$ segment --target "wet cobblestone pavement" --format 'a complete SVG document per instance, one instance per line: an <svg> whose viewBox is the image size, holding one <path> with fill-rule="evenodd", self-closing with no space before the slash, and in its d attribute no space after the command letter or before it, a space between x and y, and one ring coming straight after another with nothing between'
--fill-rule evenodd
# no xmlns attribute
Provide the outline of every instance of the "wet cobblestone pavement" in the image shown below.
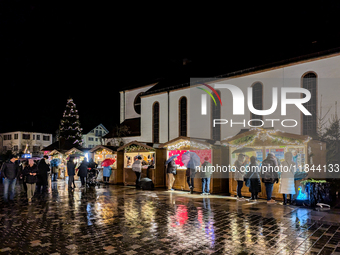
<svg viewBox="0 0 340 255"><path fill-rule="evenodd" d="M0 215L0 254L124 254L128 255L141 254L155 255L160 254L340 254L340 233L339 222L334 221L330 223L319 221L320 213L299 207L276 205L268 205L264 202L253 203L238 202L234 199L218 196L209 196L191 195L186 192L142 191L130 187L114 186L103 186L99 188L85 189L76 188L74 192L69 192L63 180L52 184L52 191L44 196L36 197L31 205L27 204L18 187L14 204L4 206L2 198L2 185L0 185L1 202ZM340 215L330 215L331 220Z"/></svg>

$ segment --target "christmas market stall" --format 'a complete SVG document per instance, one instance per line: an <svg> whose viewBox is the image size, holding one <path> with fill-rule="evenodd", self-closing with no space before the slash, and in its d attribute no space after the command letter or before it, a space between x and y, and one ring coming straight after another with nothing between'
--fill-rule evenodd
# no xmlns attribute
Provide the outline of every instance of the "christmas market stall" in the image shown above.
<svg viewBox="0 0 340 255"><path fill-rule="evenodd" d="M136 185L136 176L132 168L133 162L140 158L142 162L142 173L141 178L148 177L153 181L155 187L165 187L165 174L164 170L165 154L165 150L163 149L153 148L151 144L142 143L142 142L133 141L118 148L116 152L124 152L123 179L124 185Z"/></svg>
<svg viewBox="0 0 340 255"><path fill-rule="evenodd" d="M77 148L73 147L73 148L65 152L65 157L67 161L70 157L72 157L74 158L73 162L75 163L77 169L79 166L84 159L84 158L88 158L86 159L89 160L89 149L83 148ZM69 176L67 174L67 171L65 171L65 176ZM65 164L66 166L66 163Z"/></svg>
<svg viewBox="0 0 340 255"><path fill-rule="evenodd" d="M123 151L117 152L118 147L114 146L103 145L99 145L97 146L96 146L90 150L91 156L92 159L93 157L94 162L98 164L98 169L102 171L102 162L106 159L112 159L115 161L110 167L112 168L110 177L109 182L113 184L123 184L123 171L124 155Z"/></svg>
<svg viewBox="0 0 340 255"><path fill-rule="evenodd" d="M58 179L63 179L65 178L66 164L65 154L63 152L56 149L50 152L45 154L46 156L47 154L52 162L52 160L56 160L59 162L58 167Z"/></svg>
<svg viewBox="0 0 340 255"><path fill-rule="evenodd" d="M206 140L200 140L182 136L181 136L158 146L161 148L166 148L166 153L167 159L176 156L175 162L177 166L177 172L174 183L173 188L177 190L190 190L187 181L186 172L187 168L185 164L182 160L183 154L187 154L188 152L192 152L198 155L201 165L206 160L214 166L229 163L225 160L229 158L223 156L224 154L228 155L228 148L221 146L214 146ZM210 193L228 193L228 177L227 173L224 175L218 175L217 173L213 173L211 177L210 188ZM198 192L202 192L202 184L201 173L197 172L194 178L194 191ZM168 175L167 177L167 184L168 182Z"/></svg>
<svg viewBox="0 0 340 255"><path fill-rule="evenodd" d="M304 173L304 177L306 177L308 171L308 178L323 178L322 173L309 171L309 166L313 165L318 166L318 165L322 166L326 164L326 143L315 140L308 136L288 133L277 130L269 129L255 128L250 130L242 130L240 133L233 137L227 138L222 141L222 144L229 147L229 157L230 165L233 166L239 155L241 153L245 155L245 161L249 162L251 156L255 156L257 159L257 164L260 166L263 160L267 157L268 153L272 153L281 163L286 159L284 157L286 152L291 152L293 156L293 160L296 164L296 172ZM236 195L237 181L234 180L234 173L229 180L229 190L232 195ZM295 195L304 190L304 185L301 184L301 178L295 178ZM282 194L279 194L279 184L275 183L274 185L272 197L277 200L282 200ZM261 182L261 191L258 196L261 198L266 198L266 195L264 183ZM242 189L242 196L251 196L249 188L244 185Z"/></svg>

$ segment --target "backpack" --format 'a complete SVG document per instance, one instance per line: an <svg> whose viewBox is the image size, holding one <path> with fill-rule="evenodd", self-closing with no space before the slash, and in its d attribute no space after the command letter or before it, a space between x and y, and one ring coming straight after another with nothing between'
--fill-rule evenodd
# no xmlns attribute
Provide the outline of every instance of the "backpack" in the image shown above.
<svg viewBox="0 0 340 255"><path fill-rule="evenodd" d="M269 160L266 160L262 162L261 171L262 182L267 183L274 183L276 178L275 179L274 173L274 169L273 169L275 165L273 161ZM263 171L265 166L266 170L267 171Z"/></svg>

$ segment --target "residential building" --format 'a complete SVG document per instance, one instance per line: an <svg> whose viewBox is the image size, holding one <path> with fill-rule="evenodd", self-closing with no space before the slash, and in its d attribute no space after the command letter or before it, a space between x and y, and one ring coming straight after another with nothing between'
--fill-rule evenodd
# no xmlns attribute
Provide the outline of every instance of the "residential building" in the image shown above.
<svg viewBox="0 0 340 255"><path fill-rule="evenodd" d="M83 137L82 135L83 142L82 147L85 148L92 148L98 145L103 145L103 136L104 136L110 132L102 125L104 124L99 124L94 128L89 131L83 131Z"/></svg>
<svg viewBox="0 0 340 255"><path fill-rule="evenodd" d="M40 155L40 150L44 147L49 146L52 142L52 134L36 132L14 131L16 132L11 132L1 133L0 136L3 139L0 145L1 153L5 153L6 151L11 150L13 154L26 153L30 153L34 156Z"/></svg>

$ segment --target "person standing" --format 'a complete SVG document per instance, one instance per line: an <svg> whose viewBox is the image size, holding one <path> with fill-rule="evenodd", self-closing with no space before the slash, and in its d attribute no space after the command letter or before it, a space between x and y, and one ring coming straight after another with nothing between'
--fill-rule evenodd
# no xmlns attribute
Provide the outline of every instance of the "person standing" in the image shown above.
<svg viewBox="0 0 340 255"><path fill-rule="evenodd" d="M262 162L261 171L262 182L266 183L265 184L267 197L267 203L269 204L273 204L277 202L271 198L272 194L273 188L275 182L278 183L279 181L277 169L278 164L276 159L275 158L274 154L270 153L268 153L267 158Z"/></svg>
<svg viewBox="0 0 340 255"><path fill-rule="evenodd" d="M212 164L209 162L209 158L207 157L205 157L204 160L205 160L203 164L202 165L201 173L202 183L202 194L200 195L210 195L210 183L212 172L211 173L211 168Z"/></svg>
<svg viewBox="0 0 340 255"><path fill-rule="evenodd" d="M27 188L27 194L28 202L31 203L33 198L38 178L37 179L38 168L33 159L29 159L28 161L28 165L26 165L23 171L24 176L25 176Z"/></svg>
<svg viewBox="0 0 340 255"><path fill-rule="evenodd" d="M17 159L13 156L12 155L9 161L9 162L4 163L1 170L3 178L4 194L4 202L7 203L10 201L12 202L14 200L15 190L16 181L19 173L19 166L16 162Z"/></svg>
<svg viewBox="0 0 340 255"><path fill-rule="evenodd" d="M49 166L46 162L46 158L47 159L49 158L45 155L39 162L38 167L38 176L37 189L38 193L41 193L41 186L42 188L42 193L44 193L47 191L48 177L50 170Z"/></svg>
<svg viewBox="0 0 340 255"><path fill-rule="evenodd" d="M88 163L86 158L84 158L84 159L78 168L78 176L79 176L81 181L82 187L85 187L85 178L87 177L88 167Z"/></svg>
<svg viewBox="0 0 340 255"><path fill-rule="evenodd" d="M168 178L168 190L174 191L173 186L175 180L175 176L177 173L177 166L175 162L176 158L175 158L172 160L166 165Z"/></svg>
<svg viewBox="0 0 340 255"><path fill-rule="evenodd" d="M58 167L55 163L51 168L52 176L52 181L57 181L58 178L59 166Z"/></svg>
<svg viewBox="0 0 340 255"><path fill-rule="evenodd" d="M245 155L240 153L238 156L238 159L235 161L234 165L236 169L236 171L234 176L234 180L237 181L237 200L244 200L243 196L242 198L241 190L243 186L245 172L245 168L246 162L244 162L245 156Z"/></svg>
<svg viewBox="0 0 340 255"><path fill-rule="evenodd" d="M140 188L140 184L141 170L141 158L142 160L141 156L138 156L136 161L132 164L132 170L135 172L136 176L136 188Z"/></svg>
<svg viewBox="0 0 340 255"><path fill-rule="evenodd" d="M279 193L283 194L283 205L287 205L287 193L290 196L288 201L290 205L292 201L292 197L295 193L295 188L294 175L296 171L296 164L293 160L293 154L290 152L286 152L285 155L285 161L282 162L280 182L279 191Z"/></svg>
<svg viewBox="0 0 340 255"><path fill-rule="evenodd" d="M112 169L111 166L107 166L103 167L103 179L104 183L108 184L109 182L109 181L111 174L112 170L111 172Z"/></svg>
<svg viewBox="0 0 340 255"><path fill-rule="evenodd" d="M255 156L252 156L250 159L249 170L244 177L245 179L249 179L249 192L251 192L251 199L248 200L252 200L256 202L258 197L258 193L261 192L261 188L260 171L259 167L256 162L256 160L257 160Z"/></svg>
<svg viewBox="0 0 340 255"><path fill-rule="evenodd" d="M68 186L69 190L71 190L75 188L74 180L75 170L75 163L73 162L74 158L72 157L70 157L67 163L67 172L69 177L68 182ZM73 187L72 189L72 185L73 183Z"/></svg>

